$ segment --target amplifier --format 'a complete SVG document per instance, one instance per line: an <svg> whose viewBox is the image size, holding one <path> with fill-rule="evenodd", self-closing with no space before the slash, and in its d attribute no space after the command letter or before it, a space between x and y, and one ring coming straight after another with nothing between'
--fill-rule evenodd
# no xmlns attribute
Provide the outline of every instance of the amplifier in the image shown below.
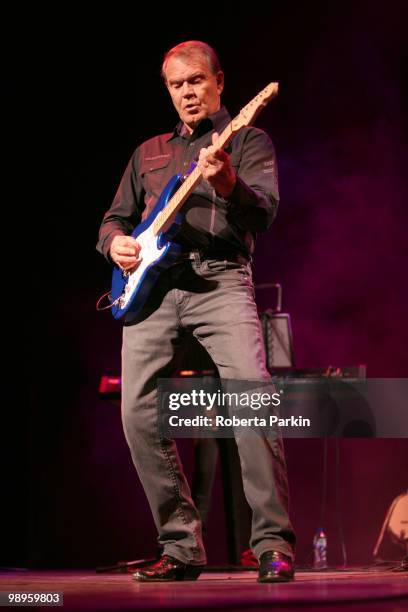
<svg viewBox="0 0 408 612"><path fill-rule="evenodd" d="M282 302L282 286L278 283L265 283L256 285L256 290L273 289L276 293L276 304L274 308L270 308L258 314L261 324L264 342L266 357L267 367L270 371L275 368L289 368L294 366L293 342L290 315L286 313L281 312Z"/></svg>
<svg viewBox="0 0 408 612"><path fill-rule="evenodd" d="M287 313L277 313L270 310L268 310L259 314L262 329L266 356L266 361L268 369L279 368L288 368L293 367L294 363L293 345L290 315Z"/></svg>

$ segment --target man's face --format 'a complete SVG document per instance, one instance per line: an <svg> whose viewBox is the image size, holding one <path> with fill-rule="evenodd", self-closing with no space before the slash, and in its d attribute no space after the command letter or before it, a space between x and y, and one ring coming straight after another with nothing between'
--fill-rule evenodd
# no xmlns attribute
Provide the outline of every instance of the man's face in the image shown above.
<svg viewBox="0 0 408 612"><path fill-rule="evenodd" d="M220 95L223 89L224 82L223 73L213 74L205 56L197 53L188 58L180 56L173 56L167 62L165 68L166 84L174 105L181 119L191 133L199 122L203 119L219 110L220 106Z"/></svg>

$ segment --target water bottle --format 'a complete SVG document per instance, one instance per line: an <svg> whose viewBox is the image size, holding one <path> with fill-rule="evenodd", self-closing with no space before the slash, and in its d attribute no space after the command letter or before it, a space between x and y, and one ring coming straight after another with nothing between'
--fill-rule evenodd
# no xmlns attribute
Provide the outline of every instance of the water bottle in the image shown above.
<svg viewBox="0 0 408 612"><path fill-rule="evenodd" d="M313 542L314 554L314 569L323 569L328 567L327 562L327 539L326 534L323 528L320 528L316 531Z"/></svg>

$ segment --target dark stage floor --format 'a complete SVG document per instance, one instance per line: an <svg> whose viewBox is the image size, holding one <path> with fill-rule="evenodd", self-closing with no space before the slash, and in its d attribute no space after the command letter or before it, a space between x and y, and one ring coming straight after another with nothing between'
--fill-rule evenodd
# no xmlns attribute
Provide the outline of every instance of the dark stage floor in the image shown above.
<svg viewBox="0 0 408 612"><path fill-rule="evenodd" d="M204 572L197 582L185 582L157 584L143 584L133 581L130 574L108 573L97 573L91 570L73 571L4 571L0 573L0 592L62 591L64 595L64 610L187 610L196 609L222 610L274 609L295 610L333 610L346 609L350 612L387 611L400 612L408 610L408 573L373 570L357 570L314 572L298 571L294 583L258 584L256 580L257 573L253 571L233 572ZM36 610L44 608L37 606Z"/></svg>

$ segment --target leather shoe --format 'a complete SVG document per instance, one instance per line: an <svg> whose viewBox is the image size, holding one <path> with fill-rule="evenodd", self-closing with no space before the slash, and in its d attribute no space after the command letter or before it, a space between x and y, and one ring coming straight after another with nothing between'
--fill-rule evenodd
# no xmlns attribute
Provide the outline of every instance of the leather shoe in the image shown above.
<svg viewBox="0 0 408 612"><path fill-rule="evenodd" d="M133 574L133 578L138 581L158 581L162 582L167 581L179 581L196 580L200 574L204 567L204 565L192 565L186 564L168 555L163 555L158 561L151 565L139 569Z"/></svg>
<svg viewBox="0 0 408 612"><path fill-rule="evenodd" d="M259 569L258 582L263 583L285 582L293 580L294 576L294 569L293 562L290 557L279 552L271 550L272 551L267 551L262 554L259 561Z"/></svg>

